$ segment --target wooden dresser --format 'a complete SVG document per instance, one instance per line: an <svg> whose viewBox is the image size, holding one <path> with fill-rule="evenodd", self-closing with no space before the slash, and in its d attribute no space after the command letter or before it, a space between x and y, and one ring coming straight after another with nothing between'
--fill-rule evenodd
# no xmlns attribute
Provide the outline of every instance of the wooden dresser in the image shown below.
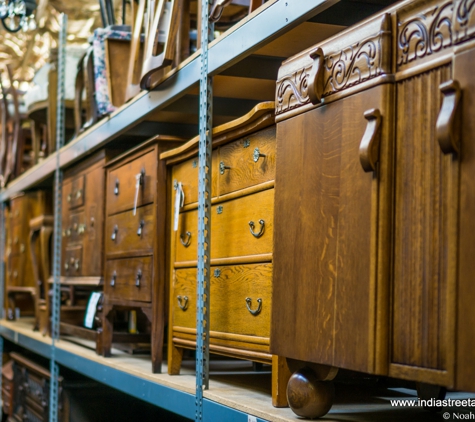
<svg viewBox="0 0 475 422"><path fill-rule="evenodd" d="M140 322L140 315L145 315L150 327L145 336L136 336L135 342L146 340L152 341L152 369L154 373L160 372L161 368L164 330L166 315L165 257L166 252L166 164L159 160L159 154L178 145L183 141L173 137L157 136L115 159L107 165L105 240L105 264L103 336L103 354L110 357L115 315L118 310L140 310L142 313L136 317ZM146 324L141 333L147 329ZM128 338L129 343L135 341Z"/></svg>
<svg viewBox="0 0 475 422"><path fill-rule="evenodd" d="M313 362L320 380L332 378L336 372L331 368L346 368L367 373L387 375L451 388L475 390L475 365L471 360L475 338L474 244L473 240L475 207L475 150L473 145L475 86L470 73L475 59L475 12L462 0L450 1L405 1L284 62L279 72L276 96L277 145L274 252L274 287L271 340L271 352L300 362L293 362L294 368Z"/></svg>
<svg viewBox="0 0 475 422"><path fill-rule="evenodd" d="M210 320L210 352L265 363L272 363L276 386L279 373L279 360L269 353L270 320L272 305L272 261L275 155L274 102L260 104L244 117L213 129L211 236L211 291ZM170 247L170 300L168 369L170 374L178 374L180 370L183 348L196 348L196 302L198 218L198 136L183 146L161 155L169 167L169 212L172 229ZM276 387L273 393L274 405L286 405L285 394ZM176 231L172 228L176 220Z"/></svg>
<svg viewBox="0 0 475 422"><path fill-rule="evenodd" d="M6 223L7 227L7 234L5 286L7 314L7 319L15 319L15 308L19 308L21 316L36 315L37 284L31 255L30 240L30 230L29 223L31 219L41 216L51 215L52 209L51 192L38 191L19 194L12 198L10 204L10 209ZM38 255L42 255L45 261L49 261L49 248L47 247L33 251Z"/></svg>

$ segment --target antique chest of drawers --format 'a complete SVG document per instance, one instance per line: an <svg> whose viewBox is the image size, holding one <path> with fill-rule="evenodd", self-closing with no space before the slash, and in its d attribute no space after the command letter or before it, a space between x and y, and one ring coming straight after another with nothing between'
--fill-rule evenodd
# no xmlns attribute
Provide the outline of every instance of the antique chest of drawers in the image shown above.
<svg viewBox="0 0 475 422"><path fill-rule="evenodd" d="M47 246L43 248L32 246L36 249L32 251L30 241L30 219L51 214L52 210L51 193L46 191L35 191L20 194L12 198L10 204L10 211L6 222L7 226L6 251L6 266L5 289L7 301L7 319L15 319L15 308L20 309L20 315L35 315L37 319L36 302L38 294L38 285L32 259L32 252L43 257L38 264L49 260L49 250Z"/></svg>
<svg viewBox="0 0 475 422"><path fill-rule="evenodd" d="M140 310L149 322L141 329L148 331L143 337L150 340L151 335L152 368L153 372L160 372L161 368L163 341L166 312L165 258L166 254L166 168L165 163L159 160L160 153L178 146L182 140L172 137L157 136L110 162L107 166L105 233L104 297L103 318L103 349L105 356L110 356L115 314L119 310ZM136 335L136 342L140 341Z"/></svg>
<svg viewBox="0 0 475 422"><path fill-rule="evenodd" d="M271 330L271 352L299 361L397 377L445 387L475 390L475 366L471 359L475 326L473 278L475 274L473 234L475 158L472 139L474 116L474 83L469 73L475 62L475 13L464 0L449 1L405 1L284 62L279 72L276 95L277 149L275 207L273 308Z"/></svg>
<svg viewBox="0 0 475 422"><path fill-rule="evenodd" d="M273 289L272 282L275 151L274 102L260 104L244 117L213 129L211 236L211 262L210 349L213 353L265 363L273 363L273 375L277 381L279 374L278 358L269 353L270 320ZM180 370L183 348L194 348L196 344L197 249L198 231L198 168L197 159L198 137L181 147L161 155L169 167L169 212L171 224L177 229L171 232L169 277L170 281L169 352L168 365L169 374L178 374ZM273 390L273 403L281 407L286 404L285 393L277 388Z"/></svg>

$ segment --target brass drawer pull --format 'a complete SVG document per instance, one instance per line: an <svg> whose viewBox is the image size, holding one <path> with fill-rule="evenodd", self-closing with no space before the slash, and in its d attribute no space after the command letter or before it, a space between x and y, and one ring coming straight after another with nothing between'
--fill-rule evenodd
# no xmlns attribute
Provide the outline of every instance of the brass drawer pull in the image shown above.
<svg viewBox="0 0 475 422"><path fill-rule="evenodd" d="M112 235L111 236L111 240L114 241L116 240L118 231L118 225L115 225L113 231Z"/></svg>
<svg viewBox="0 0 475 422"><path fill-rule="evenodd" d="M82 194L82 190L78 190L76 193L76 199L79 199L80 198Z"/></svg>
<svg viewBox="0 0 475 422"><path fill-rule="evenodd" d="M180 234L180 240L181 244L185 247L187 247L190 245L191 241L191 232L188 231L184 234L186 235Z"/></svg>
<svg viewBox="0 0 475 422"><path fill-rule="evenodd" d="M254 232L255 225L254 221L249 221L250 231L253 236L257 238L261 237L264 233L265 229L265 222L262 218L261 220L260 218L259 223L261 225L260 230L258 233Z"/></svg>
<svg viewBox="0 0 475 422"><path fill-rule="evenodd" d="M115 285L117 276L116 271L114 271L110 282L110 286L114 287Z"/></svg>
<svg viewBox="0 0 475 422"><path fill-rule="evenodd" d="M72 198L71 194L68 194L67 197L67 202L71 202Z"/></svg>
<svg viewBox="0 0 475 422"><path fill-rule="evenodd" d="M226 164L222 161L221 160L219 167L221 176L222 175L224 174L226 169L231 169L231 167L224 165Z"/></svg>
<svg viewBox="0 0 475 422"><path fill-rule="evenodd" d="M258 305L257 309L256 310L252 310L251 307L252 299L248 297L244 300L246 300L246 306L248 310L252 315L256 316L261 312L262 306L262 299L260 298L257 299Z"/></svg>
<svg viewBox="0 0 475 422"><path fill-rule="evenodd" d="M116 179L115 184L114 191L114 195L117 195L115 196L119 195L119 179Z"/></svg>
<svg viewBox="0 0 475 422"><path fill-rule="evenodd" d="M261 153L258 147L257 146L254 150L253 155L253 161L257 163L260 157L266 157L266 155Z"/></svg>
<svg viewBox="0 0 475 422"><path fill-rule="evenodd" d="M136 287L140 287L140 285L142 277L142 271L139 269L137 272L136 280L135 281L135 285Z"/></svg>
<svg viewBox="0 0 475 422"><path fill-rule="evenodd" d="M20 245L20 253L24 253L25 251L25 246L22 242Z"/></svg>
<svg viewBox="0 0 475 422"><path fill-rule="evenodd" d="M145 223L144 220L141 220L140 224L139 222L139 227L137 231L137 234L140 238L142 235L144 224Z"/></svg>
<svg viewBox="0 0 475 422"><path fill-rule="evenodd" d="M79 224L77 229L77 233L80 234L86 233L85 232L86 228L86 224Z"/></svg>
<svg viewBox="0 0 475 422"><path fill-rule="evenodd" d="M458 111L462 92L458 81L454 80L450 80L441 84L439 88L443 96L443 101L436 125L436 136L441 149L444 154L457 153L460 147L460 114Z"/></svg>
<svg viewBox="0 0 475 422"><path fill-rule="evenodd" d="M177 298L178 302L178 306L185 312L188 306L188 298L189 297L185 296L178 295ZM183 304L182 302L183 299Z"/></svg>
<svg viewBox="0 0 475 422"><path fill-rule="evenodd" d="M65 272L66 271L70 270L69 269L69 264L66 262L64 265Z"/></svg>
<svg viewBox="0 0 475 422"><path fill-rule="evenodd" d="M74 264L76 272L77 271L79 271L80 262L79 259L76 259Z"/></svg>

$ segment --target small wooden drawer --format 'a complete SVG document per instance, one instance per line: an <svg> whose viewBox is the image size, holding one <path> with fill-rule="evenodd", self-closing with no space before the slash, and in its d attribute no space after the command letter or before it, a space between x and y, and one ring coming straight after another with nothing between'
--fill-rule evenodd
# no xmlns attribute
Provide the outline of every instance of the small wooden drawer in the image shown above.
<svg viewBox="0 0 475 422"><path fill-rule="evenodd" d="M71 183L65 184L63 191L64 199L68 205L69 208L73 208L84 205L85 191L85 176L84 174L74 178Z"/></svg>
<svg viewBox="0 0 475 422"><path fill-rule="evenodd" d="M181 182L184 196L183 201L183 205L194 203L198 202L198 174L199 168L198 157L193 158L188 160L174 166L172 173L172 179L173 183L177 182L177 183ZM211 193L214 198L217 194L217 188L218 162L217 160L218 154L216 149L212 154L212 179L211 177L212 186Z"/></svg>
<svg viewBox="0 0 475 422"><path fill-rule="evenodd" d="M274 189L270 189L212 206L211 225L211 258L223 258L271 253L273 238ZM180 214L179 226L176 235L176 262L193 261L197 260L197 209Z"/></svg>
<svg viewBox="0 0 475 422"><path fill-rule="evenodd" d="M24 254L26 250L26 242L29 240L25 234L25 227L20 224L16 224L12 227L11 242L11 246L10 244L12 254Z"/></svg>
<svg viewBox="0 0 475 422"><path fill-rule="evenodd" d="M73 244L82 242L84 238L87 228L84 210L70 215L69 223L63 231L62 234L67 244Z"/></svg>
<svg viewBox="0 0 475 422"><path fill-rule="evenodd" d="M106 264L105 290L108 300L121 300L151 302L151 297L153 270L153 260L151 256L145 257L109 260Z"/></svg>
<svg viewBox="0 0 475 422"><path fill-rule="evenodd" d="M23 266L24 260L22 256L18 254L11 254L8 259L8 273L7 271L8 279L8 286L17 286L21 285L22 275Z"/></svg>
<svg viewBox="0 0 475 422"><path fill-rule="evenodd" d="M155 236L154 205L149 205L137 208L135 217L131 210L126 211L107 218L105 243L107 254L120 253L135 251L147 252L152 250Z"/></svg>
<svg viewBox="0 0 475 422"><path fill-rule="evenodd" d="M210 309L210 329L214 332L231 333L237 335L242 335L262 337L269 337L272 291L272 264L255 264L212 267L211 272L211 289L212 305ZM173 301L171 305L173 309L173 327L196 328L196 295L197 273L196 268L176 269L173 284Z"/></svg>
<svg viewBox="0 0 475 422"><path fill-rule="evenodd" d="M66 247L65 254L63 264L63 274L66 276L81 276L83 271L82 272L83 262L83 248L81 244L77 246Z"/></svg>
<svg viewBox="0 0 475 422"><path fill-rule="evenodd" d="M25 390L27 402L30 406L34 403L40 405L40 410L42 405L43 406L48 403L48 399L47 395L48 391L48 380L42 377L36 376L32 374L27 371L25 387Z"/></svg>
<svg viewBox="0 0 475 422"><path fill-rule="evenodd" d="M238 190L275 179L275 127L271 127L233 142L219 148L218 179L218 194L223 195Z"/></svg>
<svg viewBox="0 0 475 422"><path fill-rule="evenodd" d="M135 204L137 207L154 202L156 194L157 185L157 154L156 149L148 152L132 160L125 163L119 167L109 170L107 180L107 215L111 215L126 210L133 209ZM137 182L139 178L139 185L138 189L136 188Z"/></svg>

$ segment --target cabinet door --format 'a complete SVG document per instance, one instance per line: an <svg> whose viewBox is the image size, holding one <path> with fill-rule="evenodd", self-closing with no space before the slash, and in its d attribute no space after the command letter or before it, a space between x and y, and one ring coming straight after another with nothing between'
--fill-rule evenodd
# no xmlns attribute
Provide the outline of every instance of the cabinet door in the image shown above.
<svg viewBox="0 0 475 422"><path fill-rule="evenodd" d="M347 368L360 371L383 373L387 370L387 322L390 195L392 112L392 85L386 84L375 87L294 117L277 125L277 148L275 193L273 310L271 329L271 353L296 359ZM364 116L365 111L373 108L379 109L382 117L381 123L379 161L374 172L365 172L360 161L360 145L368 123Z"/></svg>
<svg viewBox="0 0 475 422"><path fill-rule="evenodd" d="M394 240L392 306L391 357L390 375L436 384L451 385L453 377L454 351L454 302L457 217L456 219L458 173L459 161L457 155L443 153L436 137L436 123L441 109L442 97L439 85L451 78L451 65L447 64L397 83L397 125L396 132Z"/></svg>

